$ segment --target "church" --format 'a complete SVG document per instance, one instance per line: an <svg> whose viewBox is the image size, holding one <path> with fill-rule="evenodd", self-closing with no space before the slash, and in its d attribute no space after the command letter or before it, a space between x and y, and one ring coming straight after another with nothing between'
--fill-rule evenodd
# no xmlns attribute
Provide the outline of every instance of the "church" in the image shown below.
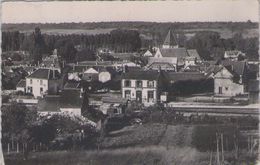
<svg viewBox="0 0 260 165"><path fill-rule="evenodd" d="M195 49L187 49L184 47L180 47L178 41L178 35L175 35L170 29L163 43L157 50L154 56L148 58L148 63L146 67L148 69L157 70L159 69L169 71L173 71L178 72L181 68L185 68L191 65L195 65L200 61L200 57L198 53Z"/></svg>

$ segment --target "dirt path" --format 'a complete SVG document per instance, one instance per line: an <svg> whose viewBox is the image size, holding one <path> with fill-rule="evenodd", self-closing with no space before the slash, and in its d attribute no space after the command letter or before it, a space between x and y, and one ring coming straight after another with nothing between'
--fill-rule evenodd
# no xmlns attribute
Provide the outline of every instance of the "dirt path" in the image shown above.
<svg viewBox="0 0 260 165"><path fill-rule="evenodd" d="M191 145L192 136L193 126L177 125L179 126L169 125L168 125L167 129L159 144L159 145L168 146L166 147L176 146L183 147L185 146L190 147Z"/></svg>

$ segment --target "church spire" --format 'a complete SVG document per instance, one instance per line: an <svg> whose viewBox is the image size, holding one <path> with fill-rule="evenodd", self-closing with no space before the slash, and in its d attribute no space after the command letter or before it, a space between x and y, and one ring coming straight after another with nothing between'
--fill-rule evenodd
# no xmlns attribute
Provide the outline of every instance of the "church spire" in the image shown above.
<svg viewBox="0 0 260 165"><path fill-rule="evenodd" d="M166 37L162 46L162 48L178 48L179 47L178 44L177 39L172 32L171 29L170 29Z"/></svg>

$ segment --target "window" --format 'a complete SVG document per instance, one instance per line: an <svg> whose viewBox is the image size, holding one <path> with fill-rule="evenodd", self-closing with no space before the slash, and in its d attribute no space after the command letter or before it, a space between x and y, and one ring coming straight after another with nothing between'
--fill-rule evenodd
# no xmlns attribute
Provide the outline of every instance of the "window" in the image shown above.
<svg viewBox="0 0 260 165"><path fill-rule="evenodd" d="M219 94L222 94L222 87L219 87Z"/></svg>
<svg viewBox="0 0 260 165"><path fill-rule="evenodd" d="M131 91L130 90L126 90L125 93L125 98L126 98L130 99L131 97Z"/></svg>
<svg viewBox="0 0 260 165"><path fill-rule="evenodd" d="M152 87L154 87L154 81L148 81L147 86L151 88Z"/></svg>
<svg viewBox="0 0 260 165"><path fill-rule="evenodd" d="M33 82L31 78L30 80L30 84L34 83Z"/></svg>
<svg viewBox="0 0 260 165"><path fill-rule="evenodd" d="M136 81L136 87L138 88L142 88L142 81Z"/></svg>
<svg viewBox="0 0 260 165"><path fill-rule="evenodd" d="M40 85L43 85L43 80L40 80Z"/></svg>
<svg viewBox="0 0 260 165"><path fill-rule="evenodd" d="M228 90L228 87L225 87L225 90Z"/></svg>
<svg viewBox="0 0 260 165"><path fill-rule="evenodd" d="M41 86L40 91L41 94L43 92L43 88Z"/></svg>
<svg viewBox="0 0 260 165"><path fill-rule="evenodd" d="M154 99L154 91L148 91L148 101L152 99Z"/></svg>
<svg viewBox="0 0 260 165"><path fill-rule="evenodd" d="M27 93L33 93L33 88L32 87L28 87L27 89Z"/></svg>
<svg viewBox="0 0 260 165"><path fill-rule="evenodd" d="M124 86L127 87L131 87L131 81L129 80L125 80L124 82Z"/></svg>

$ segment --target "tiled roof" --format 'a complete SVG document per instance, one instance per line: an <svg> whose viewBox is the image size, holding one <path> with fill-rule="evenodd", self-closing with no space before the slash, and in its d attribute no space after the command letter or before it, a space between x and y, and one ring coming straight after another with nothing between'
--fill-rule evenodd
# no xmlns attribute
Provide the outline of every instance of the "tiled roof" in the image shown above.
<svg viewBox="0 0 260 165"><path fill-rule="evenodd" d="M145 71L141 70L143 71L139 70L141 71L129 72L131 71L122 74L122 79L128 79L143 80L157 80L159 77L160 73L158 71L152 70Z"/></svg>
<svg viewBox="0 0 260 165"><path fill-rule="evenodd" d="M180 81L195 80L199 80L204 79L206 78L204 74L203 73L195 72L166 72L166 75L169 81Z"/></svg>
<svg viewBox="0 0 260 165"><path fill-rule="evenodd" d="M16 86L17 87L26 87L26 80L25 79L21 79Z"/></svg>
<svg viewBox="0 0 260 165"><path fill-rule="evenodd" d="M45 79L58 79L60 76L58 71L56 70L41 68L35 71L30 75L26 78L30 78Z"/></svg>

